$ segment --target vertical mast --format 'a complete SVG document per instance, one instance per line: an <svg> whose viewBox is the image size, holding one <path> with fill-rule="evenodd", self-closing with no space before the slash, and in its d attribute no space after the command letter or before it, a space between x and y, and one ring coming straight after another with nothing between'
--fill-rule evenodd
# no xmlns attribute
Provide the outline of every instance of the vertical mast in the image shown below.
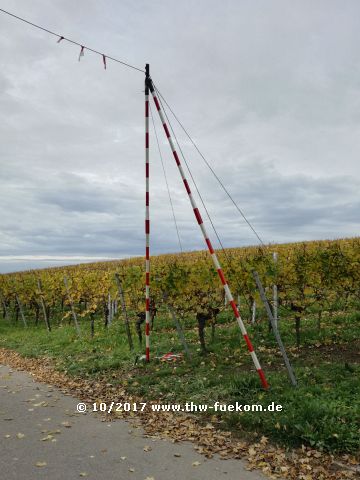
<svg viewBox="0 0 360 480"><path fill-rule="evenodd" d="M145 262L146 266L145 285L145 329L146 351L146 361L150 362L150 245L149 240L150 234L149 197L149 80L150 82L149 64L146 64L145 71L145 178L146 184L145 207L145 237L146 241Z"/></svg>

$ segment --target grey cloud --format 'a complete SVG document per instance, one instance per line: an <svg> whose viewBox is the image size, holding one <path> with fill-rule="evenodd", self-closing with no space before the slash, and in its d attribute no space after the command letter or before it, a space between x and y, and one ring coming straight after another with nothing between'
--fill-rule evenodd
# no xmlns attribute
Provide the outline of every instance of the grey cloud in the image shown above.
<svg viewBox="0 0 360 480"><path fill-rule="evenodd" d="M79 175L67 173L57 176L50 186L45 186L39 190L38 198L41 203L60 207L62 210L72 212L86 212L116 214L125 216L132 215L135 207L140 204L140 191L135 186L133 187L120 182L110 184L102 183L98 181L92 182L85 178Z"/></svg>
<svg viewBox="0 0 360 480"><path fill-rule="evenodd" d="M345 176L341 177L319 178L303 175L283 175L275 168L273 163L256 160L252 160L230 170L223 170L224 178L231 175L232 181L230 191L237 203L257 230L265 242L303 240L313 233L312 237L333 238L339 235L341 231L346 235L357 234L360 219L359 212L360 203L358 197L360 183L358 179ZM233 238L231 230L238 227L249 243L255 243L255 239L252 235L239 214L231 204L226 195L212 180L208 182L201 180L201 190L206 191L206 200L211 203L210 211L216 220L216 224L224 231L226 237ZM224 216L227 221L223 222Z"/></svg>

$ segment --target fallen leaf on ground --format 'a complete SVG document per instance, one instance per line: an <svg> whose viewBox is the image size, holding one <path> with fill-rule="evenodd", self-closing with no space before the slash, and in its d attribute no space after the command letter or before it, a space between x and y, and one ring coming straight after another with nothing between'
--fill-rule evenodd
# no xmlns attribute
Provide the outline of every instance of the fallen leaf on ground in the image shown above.
<svg viewBox="0 0 360 480"><path fill-rule="evenodd" d="M71 428L72 426L69 422L65 421L60 423L62 424L61 425L65 427L66 428Z"/></svg>

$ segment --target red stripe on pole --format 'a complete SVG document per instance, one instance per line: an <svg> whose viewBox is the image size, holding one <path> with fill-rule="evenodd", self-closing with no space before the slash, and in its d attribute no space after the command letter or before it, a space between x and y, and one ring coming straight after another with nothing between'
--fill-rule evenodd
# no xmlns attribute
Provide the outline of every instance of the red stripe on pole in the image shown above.
<svg viewBox="0 0 360 480"><path fill-rule="evenodd" d="M208 247L210 254L213 254L214 252L214 250L212 246L211 242L207 237L206 239L206 243Z"/></svg>
<svg viewBox="0 0 360 480"><path fill-rule="evenodd" d="M237 318L239 317L239 313L236 305L234 300L233 299L230 303L231 306L233 310L235 317Z"/></svg>
<svg viewBox="0 0 360 480"><path fill-rule="evenodd" d="M148 261L150 253L150 248L148 247L146 247L146 258Z"/></svg>
<svg viewBox="0 0 360 480"><path fill-rule="evenodd" d="M149 347L146 347L146 361L149 362L150 360L150 351Z"/></svg>
<svg viewBox="0 0 360 480"><path fill-rule="evenodd" d="M203 221L200 213L197 207L193 209L194 213L199 225L203 223Z"/></svg>
<svg viewBox="0 0 360 480"><path fill-rule="evenodd" d="M243 335L244 338L248 347L249 352L255 351L254 350L254 349L250 340L247 334Z"/></svg>
<svg viewBox="0 0 360 480"><path fill-rule="evenodd" d="M149 148L149 134L150 133L146 132L145 139L146 139L145 144L146 148Z"/></svg>
<svg viewBox="0 0 360 480"><path fill-rule="evenodd" d="M222 270L221 268L217 270L218 273L220 278L223 285L226 285L227 283Z"/></svg>
<svg viewBox="0 0 360 480"><path fill-rule="evenodd" d="M171 137L170 136L170 134L166 123L163 124L163 125L167 138Z"/></svg>
<svg viewBox="0 0 360 480"><path fill-rule="evenodd" d="M149 176L149 163L147 163L145 164L146 168L146 172L145 172L147 179Z"/></svg>
<svg viewBox="0 0 360 480"><path fill-rule="evenodd" d="M145 332L146 335L149 335L150 333L150 327L149 323L146 323Z"/></svg>
<svg viewBox="0 0 360 480"><path fill-rule="evenodd" d="M190 188L186 179L184 179L183 182L185 186L186 190L189 195L191 194L191 192Z"/></svg>
<svg viewBox="0 0 360 480"><path fill-rule="evenodd" d="M180 161L178 155L176 151L173 151L173 153L176 163L178 166L180 165Z"/></svg>
<svg viewBox="0 0 360 480"><path fill-rule="evenodd" d="M146 285L149 286L150 284L150 274L148 271L146 274Z"/></svg>
<svg viewBox="0 0 360 480"><path fill-rule="evenodd" d="M145 220L145 233L148 234L150 233L150 222L149 220Z"/></svg>
<svg viewBox="0 0 360 480"><path fill-rule="evenodd" d="M153 96L156 107L159 112L160 110L160 105L156 96Z"/></svg>
<svg viewBox="0 0 360 480"><path fill-rule="evenodd" d="M149 101L146 101L145 104L145 117L149 117Z"/></svg>
<svg viewBox="0 0 360 480"><path fill-rule="evenodd" d="M149 313L150 309L150 299L146 298L146 307L145 305L146 311L148 311Z"/></svg>
<svg viewBox="0 0 360 480"><path fill-rule="evenodd" d="M262 369L259 369L258 372L259 376L261 380L261 382L264 388L267 389L269 388L269 385L266 379Z"/></svg>
<svg viewBox="0 0 360 480"><path fill-rule="evenodd" d="M149 206L149 192L146 192L146 206Z"/></svg>

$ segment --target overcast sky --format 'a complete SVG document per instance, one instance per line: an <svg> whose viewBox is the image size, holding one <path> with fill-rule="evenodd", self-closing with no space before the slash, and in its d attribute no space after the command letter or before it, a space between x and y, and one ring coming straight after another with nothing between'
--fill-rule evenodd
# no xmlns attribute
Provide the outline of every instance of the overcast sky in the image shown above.
<svg viewBox="0 0 360 480"><path fill-rule="evenodd" d="M0 7L76 41L141 68L149 61L154 81L265 242L283 242L359 235L360 220L360 54L359 1L193 0L128 0L51 0L0 0ZM119 258L144 254L144 111L143 74L110 61L105 72L101 57L87 51L79 63L79 48L31 27L0 13L0 272L108 258ZM175 128L192 172L225 246L256 245L256 239L173 120ZM151 136L151 249L153 253L171 252L179 249L155 138ZM159 121L155 118L184 250L205 248Z"/></svg>

